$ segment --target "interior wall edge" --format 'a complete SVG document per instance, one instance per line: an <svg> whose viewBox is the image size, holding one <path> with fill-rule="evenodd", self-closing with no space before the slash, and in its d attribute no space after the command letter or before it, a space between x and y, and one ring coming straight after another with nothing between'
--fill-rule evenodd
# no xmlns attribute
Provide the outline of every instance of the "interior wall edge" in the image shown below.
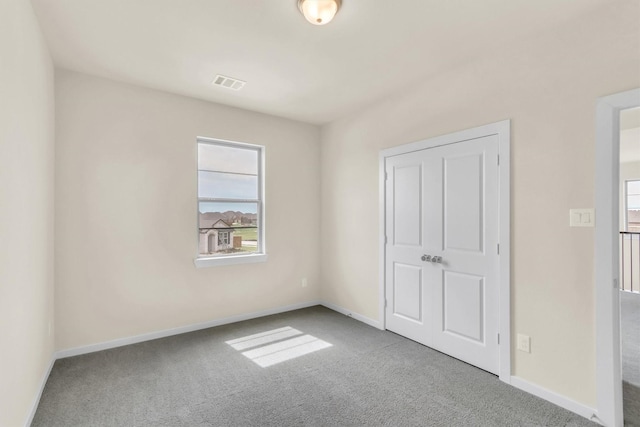
<svg viewBox="0 0 640 427"><path fill-rule="evenodd" d="M0 2L0 127L0 240L0 389L0 426L19 426L29 422L48 374L54 349L53 305L54 301L53 221L54 199L53 195L55 134L54 87L52 59L30 1L10 0Z"/></svg>
<svg viewBox="0 0 640 427"><path fill-rule="evenodd" d="M384 330L383 324L379 320L375 320L368 317L347 309L336 304L324 301L319 304L338 313L339 313L352 318L375 328L380 330Z"/></svg>
<svg viewBox="0 0 640 427"><path fill-rule="evenodd" d="M56 353L52 353L48 368L44 372L40 381L40 386L38 391L34 398L26 421L24 426L30 426L33 420L39 405L40 400L47 382L57 358Z"/></svg>

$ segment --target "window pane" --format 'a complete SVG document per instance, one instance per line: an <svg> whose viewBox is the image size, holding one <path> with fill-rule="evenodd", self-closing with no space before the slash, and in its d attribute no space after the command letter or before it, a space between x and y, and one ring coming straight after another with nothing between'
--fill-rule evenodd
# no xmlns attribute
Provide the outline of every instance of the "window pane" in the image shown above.
<svg viewBox="0 0 640 427"><path fill-rule="evenodd" d="M254 149L248 149L215 145L204 143L198 143L198 170L204 170L222 172L231 172L258 175L258 151Z"/></svg>
<svg viewBox="0 0 640 427"><path fill-rule="evenodd" d="M640 195L629 195L627 198L627 209L630 210L636 210L640 209Z"/></svg>
<svg viewBox="0 0 640 427"><path fill-rule="evenodd" d="M258 203L243 203L199 202L199 252L201 256L220 255L225 255L237 253L250 253L258 251L258 229Z"/></svg>
<svg viewBox="0 0 640 427"><path fill-rule="evenodd" d="M627 220L626 231L633 232L640 232L640 183L639 179L634 181L627 181L627 197L626 201L627 213Z"/></svg>
<svg viewBox="0 0 640 427"><path fill-rule="evenodd" d="M240 175L228 173L198 171L198 198L220 198L252 200L258 199L258 177L249 175Z"/></svg>
<svg viewBox="0 0 640 427"><path fill-rule="evenodd" d="M640 180L636 180L632 181L627 181L627 190L628 194L640 194Z"/></svg>
<svg viewBox="0 0 640 427"><path fill-rule="evenodd" d="M628 210L627 213L627 217L628 221L627 226L627 230L625 231L634 232L640 232L640 210Z"/></svg>

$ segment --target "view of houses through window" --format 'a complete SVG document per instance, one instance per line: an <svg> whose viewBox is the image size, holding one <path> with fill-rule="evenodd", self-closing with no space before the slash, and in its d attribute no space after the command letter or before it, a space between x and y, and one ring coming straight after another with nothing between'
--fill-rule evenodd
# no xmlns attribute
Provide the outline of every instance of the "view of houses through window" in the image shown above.
<svg viewBox="0 0 640 427"><path fill-rule="evenodd" d="M199 257L222 255L240 255L250 253L262 252L262 246L260 228L262 216L261 162L262 148L259 146L198 138L198 207Z"/></svg>

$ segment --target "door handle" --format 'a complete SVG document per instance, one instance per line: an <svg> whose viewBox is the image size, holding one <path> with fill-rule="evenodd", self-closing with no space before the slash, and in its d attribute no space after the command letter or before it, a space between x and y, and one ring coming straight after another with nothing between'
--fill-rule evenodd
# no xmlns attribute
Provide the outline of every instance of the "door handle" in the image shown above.
<svg viewBox="0 0 640 427"><path fill-rule="evenodd" d="M426 254L421 257L422 262L423 261L428 262L432 260L432 257L430 255L426 255Z"/></svg>
<svg viewBox="0 0 640 427"><path fill-rule="evenodd" d="M442 257L440 256L433 256L424 254L421 258L422 261L436 263L442 263Z"/></svg>

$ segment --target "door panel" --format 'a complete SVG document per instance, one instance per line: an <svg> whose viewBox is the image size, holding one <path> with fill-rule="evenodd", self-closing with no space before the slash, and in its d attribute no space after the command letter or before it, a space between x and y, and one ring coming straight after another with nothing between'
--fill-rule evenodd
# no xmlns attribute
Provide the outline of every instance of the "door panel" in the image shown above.
<svg viewBox="0 0 640 427"><path fill-rule="evenodd" d="M453 250L464 250L476 252L481 252L483 247L482 207L484 198L483 189L483 153L459 157L445 158L444 167L444 218L445 248Z"/></svg>
<svg viewBox="0 0 640 427"><path fill-rule="evenodd" d="M392 202L386 204L385 209L388 229L386 250L388 263L385 269L386 294L387 305L385 318L388 329L417 341L430 340L431 331L424 326L431 323L432 311L425 302L433 298L430 294L434 290L424 287L429 281L421 259L424 243L425 232L424 227L425 222L424 197L425 167L421 159L400 156L395 158L388 164L387 173L390 178L387 183L386 198Z"/></svg>
<svg viewBox="0 0 640 427"><path fill-rule="evenodd" d="M393 311L394 315L403 317L420 323L423 321L422 310L422 272L420 267L396 263L394 266L394 294L393 303L394 301Z"/></svg>
<svg viewBox="0 0 640 427"><path fill-rule="evenodd" d="M421 228L421 219L422 215L421 202L422 198L421 183L421 165L409 165L400 167L394 169L394 179L397 187L403 190L394 193L395 198L394 203L395 212L394 217L394 243L397 245L414 246L420 246L422 241Z"/></svg>
<svg viewBox="0 0 640 427"><path fill-rule="evenodd" d="M481 343L484 341L484 294L483 277L446 271L444 272L442 309L443 317L443 331Z"/></svg>
<svg viewBox="0 0 640 427"><path fill-rule="evenodd" d="M480 138L389 157L384 161L387 178L385 189L385 206L387 243L385 247L385 279L387 306L385 317L388 329L496 374L499 364L497 343L499 296L497 243L498 245L498 141L496 135ZM422 260L423 255L442 258L440 263Z"/></svg>

